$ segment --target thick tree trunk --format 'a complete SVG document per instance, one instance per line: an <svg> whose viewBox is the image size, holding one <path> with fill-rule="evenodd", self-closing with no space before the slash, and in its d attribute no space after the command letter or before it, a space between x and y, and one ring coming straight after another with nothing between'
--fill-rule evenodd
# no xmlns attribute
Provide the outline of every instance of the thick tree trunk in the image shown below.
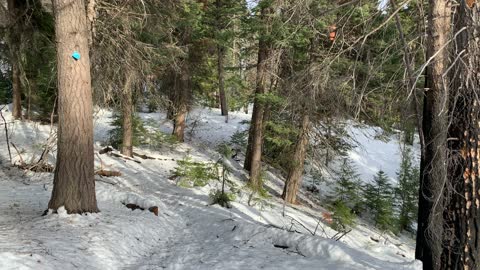
<svg viewBox="0 0 480 270"><path fill-rule="evenodd" d="M448 80L445 75L449 65L448 56L448 51L445 47L449 39L451 31L451 2L447 0L430 0L429 4L427 58L434 57L427 69L426 80L427 87L424 102L423 131L425 138L425 149L421 162L421 175L419 195L419 208L416 253L416 258L423 262L424 269L438 269L440 265L440 260L443 229L443 220L442 216L443 198L442 190L447 179L447 153L446 148L448 121Z"/></svg>
<svg viewBox="0 0 480 270"><path fill-rule="evenodd" d="M258 184L261 172L261 162L263 139L263 121L265 106L259 99L259 96L266 93L267 73L267 61L269 57L271 49L270 47L270 43L265 40L264 37L260 37L259 46L257 65L257 72L254 105L246 153L244 168L250 172L250 181L253 186L257 186ZM271 8L263 8L261 14L262 21L268 22L267 16L273 12Z"/></svg>
<svg viewBox="0 0 480 270"><path fill-rule="evenodd" d="M124 89L122 93L122 143L121 154L131 157L133 157L133 102L132 93L133 95L132 89L133 85L132 81L133 79L133 75L129 74L125 82Z"/></svg>
<svg viewBox="0 0 480 270"><path fill-rule="evenodd" d="M57 159L54 177L54 186L48 208L56 210L63 205L69 213L98 212L95 190L94 168L93 133L93 113L88 40L89 36L87 29L84 0L52 0L55 16L55 26L57 50L58 88L58 110L59 114L58 127ZM74 60L71 54L76 51L81 55L79 60Z"/></svg>
<svg viewBox="0 0 480 270"><path fill-rule="evenodd" d="M308 134L310 127L310 122L308 114L305 113L302 117L302 121L298 138L296 143L291 166L288 173L283 192L282 197L287 203L295 204L298 191L301 184L304 168L304 161L305 161L308 143Z"/></svg>
<svg viewBox="0 0 480 270"><path fill-rule="evenodd" d="M20 77L20 59L19 54L22 31L23 27L22 28L23 20L21 17L22 9L24 9L26 4L25 1L7 0L8 9L10 16L10 26L9 41L10 55L12 67L12 96L13 102L12 107L12 116L16 119L21 119L22 117L21 99L22 91L22 87Z"/></svg>
<svg viewBox="0 0 480 270"><path fill-rule="evenodd" d="M480 93L480 78L478 74L480 67L480 45L477 40L480 33L480 8L477 4L470 8L465 1L461 1L456 10L454 24L454 31L459 33L455 41L455 50L453 58L460 57L455 63L452 79L452 95L451 99L452 109L452 117L450 129L448 146L450 151L448 177L449 181L445 190L446 206L444 213L445 225L442 259L442 269L466 269L471 270L480 269L480 249L478 242L480 221L479 170L480 140L480 107L478 97Z"/></svg>

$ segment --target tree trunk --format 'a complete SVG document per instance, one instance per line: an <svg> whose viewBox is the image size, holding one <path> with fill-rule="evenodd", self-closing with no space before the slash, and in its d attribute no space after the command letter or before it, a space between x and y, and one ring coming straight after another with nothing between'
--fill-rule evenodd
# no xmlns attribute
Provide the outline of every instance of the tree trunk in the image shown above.
<svg viewBox="0 0 480 270"><path fill-rule="evenodd" d="M184 61L181 74L175 74L175 99L174 106L175 110L174 119L174 127L173 134L179 142L184 142L185 138L186 119L188 112L189 103L191 87L190 78L189 67L187 67L188 63Z"/></svg>
<svg viewBox="0 0 480 270"><path fill-rule="evenodd" d="M11 30L9 34L9 43L10 53L12 68L12 96L13 101L12 108L12 116L16 119L22 119L21 97L22 93L22 88L20 76L20 59L19 54L21 38L23 27L22 28L23 21L20 16L23 11L21 10L25 8L25 1L7 0L8 9L10 16Z"/></svg>
<svg viewBox="0 0 480 270"><path fill-rule="evenodd" d="M454 26L455 33L459 33L455 40L454 59L459 57L454 66L452 80L451 102L452 106L452 117L448 140L449 154L448 184L445 189L446 207L444 212L445 228L441 265L441 269L466 269L471 270L480 269L480 249L478 243L480 220L480 197L478 192L479 184L480 126L480 109L478 97L480 93L480 78L477 73L480 68L480 45L477 40L480 33L480 8L478 4L470 8L465 1L461 1L456 8Z"/></svg>
<svg viewBox="0 0 480 270"><path fill-rule="evenodd" d="M446 166L447 162L446 154L448 104L448 80L444 75L449 67L448 51L445 47L450 37L451 5L449 0L429 0L427 52L427 59L436 55L427 68L426 79L426 91L424 103L424 113L422 127L425 138L425 150L421 162L421 174L419 196L419 207L416 252L416 258L423 262L424 269L439 269L443 229L442 207L443 197L442 192L447 176Z"/></svg>
<svg viewBox="0 0 480 270"><path fill-rule="evenodd" d="M282 196L286 203L295 204L298 191L301 184L304 168L304 161L305 161L308 143L308 134L310 127L310 122L309 117L306 112L302 117L302 121L300 129L300 133L298 139L296 143L291 167L289 169L288 175L285 184Z"/></svg>
<svg viewBox="0 0 480 270"><path fill-rule="evenodd" d="M264 37L260 37L259 46L257 65L257 72L254 105L251 122L244 166L246 170L250 171L250 181L253 186L257 186L261 172L261 162L263 138L263 120L265 107L263 103L259 101L259 96L266 93L267 73L267 61L269 57L271 49L271 45ZM261 20L266 23L268 23L267 16L273 12L271 8L263 8L261 12Z"/></svg>
<svg viewBox="0 0 480 270"><path fill-rule="evenodd" d="M12 62L12 87L13 99L12 112L12 116L16 119L21 119L22 117L21 97L22 91L21 87L20 70L18 65L16 61Z"/></svg>
<svg viewBox="0 0 480 270"><path fill-rule="evenodd" d="M133 74L128 74L125 82L124 89L122 93L122 143L121 154L126 156L133 157L133 105L132 90L133 84L132 82L133 78Z"/></svg>
<svg viewBox="0 0 480 270"><path fill-rule="evenodd" d="M48 208L55 210L62 206L70 213L98 212L95 190L94 168L93 131L93 116L90 65L88 41L89 35L87 30L85 6L83 0L52 0L55 17L55 27L57 50L58 90L58 109L59 115L58 126L57 159L54 177L54 186ZM79 60L73 59L72 54L76 50L81 56Z"/></svg>
<svg viewBox="0 0 480 270"><path fill-rule="evenodd" d="M228 122L228 106L227 99L225 91L224 80L225 75L224 68L225 48L221 40L221 35L217 35L217 43L218 41L217 50L217 66L218 76L219 92L221 111L221 115L226 117L226 122ZM222 0L216 0L217 18L216 17L217 23L216 21L217 27L217 33L221 33L224 29L224 25L222 13L223 13L222 8Z"/></svg>
<svg viewBox="0 0 480 270"><path fill-rule="evenodd" d="M225 52L224 48L220 45L219 44L218 51L218 73L220 101L221 109L221 114L222 116L226 116L226 122L228 122L228 108L227 97L225 92L224 77L225 76L224 71L224 58Z"/></svg>

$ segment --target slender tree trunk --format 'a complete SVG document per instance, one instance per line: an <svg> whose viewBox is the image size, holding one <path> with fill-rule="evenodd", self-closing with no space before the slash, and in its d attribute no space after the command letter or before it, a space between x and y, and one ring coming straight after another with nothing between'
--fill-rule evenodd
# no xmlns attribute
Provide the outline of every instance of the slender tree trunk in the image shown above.
<svg viewBox="0 0 480 270"><path fill-rule="evenodd" d="M174 107L175 107L174 123L174 127L173 134L179 142L184 142L185 138L186 120L189 108L189 102L191 90L190 76L188 64L184 62L181 74L176 74L175 83L176 94Z"/></svg>
<svg viewBox="0 0 480 270"><path fill-rule="evenodd" d="M228 122L228 108L227 97L225 91L224 76L225 78L224 65L224 60L225 52L224 48L220 45L218 45L218 63L217 70L218 68L219 92L220 96L221 114L222 116L226 116L226 122Z"/></svg>
<svg viewBox="0 0 480 270"><path fill-rule="evenodd" d="M22 91L20 65L20 47L21 37L23 29L22 25L24 20L21 17L22 9L24 9L25 5L24 1L8 0L7 2L8 10L10 14L10 26L9 41L10 53L12 68L12 93L13 97L12 112L12 116L16 119L21 119L22 117L21 99Z"/></svg>
<svg viewBox="0 0 480 270"><path fill-rule="evenodd" d="M426 80L427 89L425 94L423 122L422 126L425 139L425 150L421 162L421 175L419 195L419 208L416 253L416 258L422 261L424 269L438 269L440 265L440 260L443 229L443 220L442 216L443 198L442 190L447 179L447 171L446 167L447 161L446 148L448 121L448 80L445 75L449 65L447 43L450 37L451 29L451 2L447 0L429 0L427 59L434 57L427 69Z"/></svg>
<svg viewBox="0 0 480 270"><path fill-rule="evenodd" d="M59 115L58 126L57 159L54 177L54 186L48 208L56 210L63 205L69 213L98 212L95 190L94 168L93 133L93 116L91 82L88 40L89 36L86 21L85 5L83 0L52 0L55 17L55 27L57 50L58 90L58 109ZM82 57L78 60L73 59L72 54L76 50Z"/></svg>
<svg viewBox="0 0 480 270"><path fill-rule="evenodd" d="M308 134L310 127L310 122L308 114L304 113L302 117L302 121L298 138L295 148L291 167L289 169L288 175L286 180L283 192L282 197L287 203L295 204L298 191L301 184L304 168L304 161L305 161L308 143Z"/></svg>
<svg viewBox="0 0 480 270"><path fill-rule="evenodd" d="M21 86L20 71L19 67L17 63L13 62L12 65L12 87L13 97L12 114L15 119L21 119L22 117L21 97L22 91Z"/></svg>
<svg viewBox="0 0 480 270"><path fill-rule="evenodd" d="M261 162L263 138L263 121L265 106L259 99L259 96L266 93L267 73L267 61L271 52L270 43L265 40L264 37L260 37L257 67L257 72L254 105L246 153L244 168L250 172L250 178L251 184L255 186L258 184L261 171ZM261 15L262 21L268 23L267 16L273 12L271 8L262 8Z"/></svg>
<svg viewBox="0 0 480 270"><path fill-rule="evenodd" d="M262 41L261 44L258 58L257 77L257 85L255 93L256 94L253 111L249 136L246 157L244 167L245 169L250 171L250 182L255 188L259 184L261 173L261 162L263 139L263 128L264 124L263 121L265 110L265 105L260 101L258 96L264 94L266 90L266 63L269 52L267 47L266 49L266 44L262 44Z"/></svg>
<svg viewBox="0 0 480 270"><path fill-rule="evenodd" d="M218 41L217 50L217 68L218 74L219 94L221 110L221 115L226 117L226 122L228 122L228 108L227 97L225 91L224 79L225 79L224 65L225 53L225 48L221 40L221 35L217 34L217 43ZM222 0L216 0L217 20L216 25L217 23L217 33L221 33L224 29L224 25L222 13L223 13L222 6Z"/></svg>
<svg viewBox="0 0 480 270"><path fill-rule="evenodd" d="M455 61L452 76L452 89L451 94L452 114L448 145L450 151L448 177L448 184L445 190L446 206L444 212L445 226L441 269L460 269L469 270L480 269L480 247L478 243L480 221L479 170L480 140L480 109L478 97L480 93L480 78L478 74L480 67L480 46L478 39L480 32L480 8L478 4L471 7L465 1L461 1L456 8L454 24L454 33L459 33L455 41L454 61L457 56L459 61Z"/></svg>
<svg viewBox="0 0 480 270"><path fill-rule="evenodd" d="M132 89L133 85L132 80L133 82L133 74L128 74L125 82L124 89L122 93L122 143L121 154L131 157L133 157L133 106L134 108L132 95L133 93Z"/></svg>

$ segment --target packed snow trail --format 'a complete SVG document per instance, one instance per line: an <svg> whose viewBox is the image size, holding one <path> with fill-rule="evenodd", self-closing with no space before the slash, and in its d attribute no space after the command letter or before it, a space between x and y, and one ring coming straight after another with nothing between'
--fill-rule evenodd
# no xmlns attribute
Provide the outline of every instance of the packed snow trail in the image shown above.
<svg viewBox="0 0 480 270"><path fill-rule="evenodd" d="M184 143L173 149L168 148L147 152L150 156L161 157L168 160L142 160L140 164L101 154L101 164L122 173L121 177L97 178L97 199L101 213L84 215L67 215L63 209L57 214L41 216L48 203L52 188L53 174L24 172L9 165L5 142L3 137L0 141L0 158L3 163L0 174L0 269L322 269L326 270L341 269L385 269L406 270L421 269L420 263L413 261L408 245L388 242L380 243L372 242L369 237L377 232L362 225L338 242L309 234L289 232L278 228L286 228L290 221L281 215L282 204L280 199L272 198L267 202L271 205L262 209L247 206L245 197L240 196L230 209L210 205L208 195L213 186L191 189L177 187L174 181L168 179L178 160L189 153L195 160L215 162L208 149ZM42 150L37 146L48 137L49 127L26 122L15 122L10 139L22 150L25 159ZM287 214L296 218L313 230L321 213L299 206L299 210L287 206ZM97 118L96 141L102 140L110 126L108 117L101 116ZM131 210L125 207L124 203L134 203L143 207L158 206L160 210L158 217L147 211ZM239 127L238 122L232 121L231 133ZM239 186L244 185L241 179L234 179ZM96 168L100 167L100 160L96 157ZM326 227L328 234L333 236L333 231ZM102 147L97 143L95 147L96 152Z"/></svg>

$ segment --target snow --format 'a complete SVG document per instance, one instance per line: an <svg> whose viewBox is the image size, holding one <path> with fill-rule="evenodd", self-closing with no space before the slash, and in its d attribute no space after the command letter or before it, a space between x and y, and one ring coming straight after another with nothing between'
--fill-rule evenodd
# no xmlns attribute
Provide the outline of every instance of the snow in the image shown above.
<svg viewBox="0 0 480 270"><path fill-rule="evenodd" d="M401 144L398 143L400 133L387 136L382 140L374 138L383 131L379 128L362 125L354 125L354 123L350 121L347 130L349 134L358 145L352 149L348 151L348 157L353 163L361 179L365 181L371 181L378 171L382 170L389 176L392 181L396 182L397 172L399 169L401 161ZM413 155L419 159L419 149L420 147L417 141L413 146L402 146L405 147L410 147L413 153Z"/></svg>
<svg viewBox="0 0 480 270"><path fill-rule="evenodd" d="M326 269L396 269L421 269L421 264L413 259L413 240L382 234L364 223L338 241L330 239L337 233L319 220L325 211L321 206L309 201L304 191L300 196L315 207L303 205L286 206L284 216L282 200L275 195L281 190L282 180L272 171L268 173L268 186L273 196L254 206L247 205L248 190L244 188L246 176L237 162L230 160L228 164L235 170L232 177L241 191L231 209L210 205L208 193L220 184L214 182L205 187L188 189L176 186L174 181L168 179L178 160L189 153L195 161L215 162L219 156L211 149L217 144L228 140L233 133L249 128L241 122L250 119L250 114L232 113L227 125L218 110L198 109L191 113L188 121L197 121L197 127L188 138L192 141L173 147L166 146L158 149L136 149L160 160L141 160L141 164L107 155L96 155L96 167L107 166L109 170L119 170L123 176L108 178L97 178L96 184L97 200L101 213L82 215L68 215L62 207L57 214L42 215L46 208L52 189L53 174L26 172L10 166L4 135L0 137L0 269ZM11 141L15 143L26 161L39 156L50 131L50 126L43 126L35 123L14 121L9 127ZM387 147L367 155L381 155L367 158L365 152L357 151L358 161L367 174L384 165L386 170L396 171L386 158L397 155L391 141ZM95 150L99 151L109 131L111 111L97 110L95 117ZM155 128L170 132L171 126L162 113L140 114L143 120L158 124ZM159 206L159 216L148 211L132 210L125 207L128 202L144 208ZM9 111L3 110L8 122L13 121ZM54 162L55 156L50 153L49 160ZM18 161L17 152L12 152L14 159ZM364 149L370 149L370 145L364 145ZM372 241L371 236L381 241ZM318 225L318 230L312 235Z"/></svg>

